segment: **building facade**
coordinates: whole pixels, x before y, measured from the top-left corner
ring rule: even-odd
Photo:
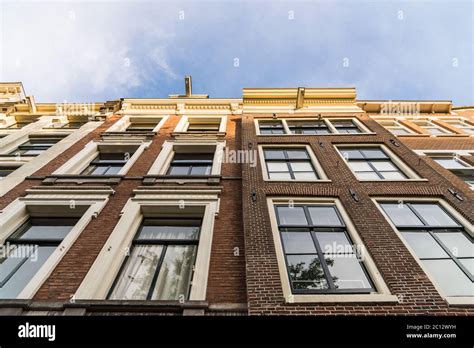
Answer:
[[[122,99],[97,103],[36,103],[33,97],[26,96],[21,83],[0,83],[0,242],[3,254],[0,258],[0,314],[102,315],[139,313],[150,315],[384,315],[389,314],[474,315],[474,107],[454,107],[450,101],[385,101],[357,100],[354,88],[243,89],[242,98],[220,99],[192,93],[191,80],[186,78],[186,94],[153,99]]]

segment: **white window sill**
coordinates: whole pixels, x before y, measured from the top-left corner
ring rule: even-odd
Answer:
[[[474,305],[474,297],[445,297],[446,302],[451,305]]]
[[[332,181],[330,180],[325,179],[315,180],[288,180],[270,179],[264,179],[265,182],[280,182],[289,183],[293,182],[304,183],[329,183]]]
[[[399,301],[398,297],[394,295],[380,294],[338,294],[316,295],[302,295],[293,295],[286,299],[286,303],[329,303],[342,302],[340,303],[357,302],[368,303],[373,302],[398,303]]]
[[[265,137],[270,136],[339,136],[350,135],[354,136],[361,135],[375,135],[378,133],[371,132],[367,132],[365,133],[339,133],[311,134],[256,134],[257,136],[261,136]]]
[[[392,179],[382,179],[378,180],[364,179],[359,179],[360,182],[428,182],[428,179],[423,179],[419,178],[421,179],[402,179],[398,180]]]

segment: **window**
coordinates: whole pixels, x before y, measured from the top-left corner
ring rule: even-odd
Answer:
[[[474,125],[473,125],[469,123],[465,120],[459,119],[443,119],[442,121],[467,133],[470,134],[474,135]]]
[[[260,134],[285,134],[285,130],[282,121],[259,121],[259,124]]]
[[[7,128],[14,129],[20,129],[30,124],[32,122],[17,122],[13,124],[7,127]]]
[[[289,148],[285,149],[268,147],[263,149],[264,156],[268,177],[269,179],[282,180],[314,180],[318,179],[316,172],[308,152],[305,148]]]
[[[444,167],[448,169],[455,168],[465,168],[470,166],[466,164],[458,158],[454,156],[446,156],[444,157],[433,157],[434,162],[435,161]]]
[[[16,298],[23,289],[61,242],[72,229],[79,219],[77,218],[35,218],[30,217],[27,222],[17,229],[6,241],[10,246],[11,252],[7,255],[0,256],[0,298]]]
[[[401,124],[396,120],[382,120],[378,122],[392,133],[395,135],[401,135],[414,134],[414,132],[409,129]]]
[[[48,127],[44,127],[45,129],[52,128],[57,129],[55,128],[68,129],[78,129],[82,126],[88,122],[82,122],[72,121],[74,122],[69,121],[67,122],[55,122],[51,123]]]
[[[331,133],[331,132],[326,123],[323,121],[310,120],[306,121],[289,121],[288,119],[287,123],[289,129],[292,134],[327,134]]]
[[[419,202],[406,203],[389,202],[379,204],[424,266],[443,291],[448,296],[474,296],[474,251],[473,238],[467,234],[462,225],[438,203]]]
[[[337,133],[346,134],[351,134],[362,133],[358,126],[351,120],[330,120],[331,124],[335,127]]]
[[[97,156],[90,164],[80,175],[117,175],[134,153],[111,152],[100,152]]]
[[[219,132],[221,122],[221,118],[189,118],[188,125],[186,132],[191,133],[214,133]]]
[[[66,136],[62,135],[52,135],[47,137],[30,137],[28,141],[19,146],[16,150],[12,151],[11,154],[16,155],[32,156],[36,156],[40,154],[48,149],[61,140]]]
[[[275,209],[280,237],[284,252],[287,271],[291,286],[292,293],[369,293],[374,291],[374,287],[359,256],[336,206],[328,204],[318,205],[275,205]]]
[[[453,134],[450,131],[437,125],[431,121],[427,120],[412,120],[410,121],[422,128],[429,133],[433,135]]]
[[[7,176],[20,167],[16,166],[0,166],[0,180]]]
[[[153,122],[139,122],[141,123],[136,122],[132,122],[126,129],[126,132],[152,132],[157,125],[157,123]]]
[[[169,169],[168,167],[167,175],[210,175],[211,173],[212,166],[214,155],[213,153],[175,153],[172,160]]]
[[[368,147],[364,148],[348,147],[339,147],[339,150],[342,155],[359,180],[402,180],[407,179],[407,176],[394,164],[392,160],[381,147]]]
[[[188,300],[190,291],[194,265],[198,246],[201,220],[193,219],[162,219],[144,218],[140,228],[132,243],[130,254],[126,260],[122,270],[117,278],[108,299],[147,300]]]
[[[449,170],[459,178],[464,181],[472,188],[473,187],[472,182],[474,182],[474,167],[468,163],[462,160],[459,156],[465,155],[469,157],[470,153],[466,151],[456,151],[454,152],[448,152],[430,153],[422,152],[422,154],[425,154],[439,164],[445,168]]]

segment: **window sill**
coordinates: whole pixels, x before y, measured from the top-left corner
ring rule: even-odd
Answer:
[[[381,303],[381,302],[388,303],[399,303],[398,297],[394,295],[380,294],[338,294],[316,295],[299,295],[292,295],[286,298],[286,303],[351,303],[349,302],[370,303],[374,302]]]
[[[181,176],[175,175],[177,176],[165,175],[156,175],[154,176],[145,176],[143,180],[143,185],[153,185],[159,183],[175,183],[179,184],[192,183],[203,183],[212,184],[216,185],[220,183],[221,175],[211,175]]]
[[[468,305],[473,306],[474,304],[474,297],[445,297],[445,301],[450,305]]]
[[[98,176],[86,175],[83,176],[79,175],[55,175],[53,176],[46,176],[44,180],[43,179],[43,184],[48,185],[52,185],[58,183],[74,183],[79,185],[84,184],[99,183],[104,184],[118,184],[122,179],[124,175],[96,175]]]
[[[380,183],[387,182],[427,182],[430,180],[421,178],[419,179],[402,179],[398,180],[392,179],[374,180],[366,179],[359,180],[360,182],[373,183],[382,182]]]
[[[332,181],[328,179],[312,180],[287,180],[269,179],[264,179],[265,182],[286,183],[290,183],[294,182],[299,183],[331,183]]]
[[[363,133],[337,133],[317,134],[257,134],[257,136],[268,137],[279,136],[277,137],[284,136],[352,136],[373,135],[377,135],[377,133],[371,132],[367,132]]]

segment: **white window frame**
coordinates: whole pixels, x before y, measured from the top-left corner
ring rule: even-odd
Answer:
[[[283,136],[287,135],[298,136],[323,136],[346,135],[352,135],[356,136],[359,135],[376,134],[371,131],[361,122],[355,117],[326,117],[321,119],[332,133],[324,134],[295,134],[291,133],[290,129],[287,123],[289,121],[317,121],[317,118],[305,118],[255,118],[254,121],[257,136]],[[283,125],[284,134],[261,134],[259,124],[260,121],[281,121]],[[346,121],[351,120],[359,129],[362,133],[353,133],[349,134],[345,133],[338,133],[337,128],[332,125],[331,121],[340,121],[342,120]]]
[[[182,132],[187,132],[190,123],[190,119],[217,120],[219,120],[219,128],[218,133],[225,133],[226,131],[227,120],[227,116],[223,115],[193,115],[189,116],[187,115],[183,115],[173,131],[177,133]]]
[[[138,146],[137,149],[118,173],[117,175],[125,175],[145,150],[151,145],[151,141],[143,142],[119,142],[115,141],[111,142],[105,141],[90,141],[84,148],[54,172],[51,174],[56,175],[80,175],[90,164],[93,159],[100,153],[99,148],[100,145],[109,146]]]
[[[258,150],[262,171],[264,181],[275,182],[332,182],[329,180],[317,158],[309,145],[287,144],[262,144],[258,146]],[[288,180],[276,179],[270,179],[268,172],[264,155],[264,150],[269,148],[300,149],[305,149],[310,157],[311,164],[312,164],[316,174],[319,178],[312,180],[292,179]]]
[[[270,217],[271,226],[281,282],[284,298],[287,303],[307,303],[350,302],[398,302],[397,296],[391,294],[374,262],[357,232],[352,222],[339,199],[335,198],[324,198],[320,197],[314,198],[290,197],[272,197],[267,199],[267,205]],[[364,259],[364,265],[371,279],[377,290],[377,293],[365,294],[292,294],[284,254],[274,207],[277,204],[291,204],[299,204],[315,205],[322,204],[334,204],[338,210],[346,226],[347,232],[356,246],[360,246],[362,255]]]
[[[212,167],[210,175],[220,175],[223,160],[225,144],[224,140],[220,141],[165,141],[162,146],[162,148],[157,158],[151,167],[147,175],[165,175],[170,165],[175,153],[174,148],[176,146],[189,146],[191,150],[197,147],[208,147],[210,146],[215,147]],[[192,180],[192,176],[190,176],[188,180]]]
[[[105,300],[119,272],[136,233],[144,216],[142,212],[143,207],[160,209],[160,207],[177,207],[181,206],[190,207],[204,207],[204,211],[193,278],[189,297],[189,301],[202,301],[206,300],[206,295],[215,217],[219,211],[219,200],[217,191],[210,191],[206,193],[198,194],[193,191],[177,193],[160,194],[152,191],[142,190],[139,194],[128,200],[122,211],[122,216],[118,222],[74,296],[77,299],[84,299]]]
[[[408,202],[438,203],[461,224],[469,235],[474,237],[474,226],[468,221],[450,205],[442,199],[438,198],[403,197],[397,196],[393,197],[372,197],[371,199],[402,242],[408,250],[434,286],[443,299],[449,304],[454,305],[461,305],[463,304],[470,305],[474,304],[474,297],[458,297],[446,296],[441,288],[430,274],[426,267],[422,263],[414,251],[399,231],[388,215],[379,204],[387,201]]]
[[[406,164],[394,153],[384,144],[334,144],[335,149],[344,162],[351,171],[357,180],[361,182],[390,182],[423,181],[427,181],[429,180],[420,177]],[[356,149],[359,148],[378,148],[382,149],[392,162],[401,172],[405,174],[409,178],[403,179],[381,179],[377,180],[369,179],[359,179],[344,157],[339,147],[352,147]]]
[[[36,194],[32,193],[22,198],[18,198],[2,210],[0,214],[0,244],[4,244],[7,238],[18,229],[18,228],[29,219],[28,206],[44,206],[51,209],[51,216],[54,216],[55,211],[62,207],[66,213],[70,209],[73,216],[74,210],[70,208],[72,203],[75,206],[89,206],[79,220],[63,240],[19,294],[16,299],[31,299],[51,274],[63,257],[68,251],[91,220],[97,216],[107,203],[110,195],[114,191],[110,189],[101,189],[93,191],[81,190],[75,190],[75,193],[59,193],[57,191],[40,190]]]
[[[474,124],[468,120],[464,118],[460,117],[456,117],[454,118],[439,118],[439,120],[446,123],[455,128],[463,131],[467,134],[471,136],[474,136]],[[471,133],[467,131],[465,131],[465,129],[469,129],[473,131],[473,133]],[[457,123],[461,124],[461,126],[453,124],[453,123]]]
[[[404,136],[417,134],[412,130],[399,122],[399,120],[395,119],[382,119],[378,120],[377,118],[377,122],[383,127],[388,130],[393,134],[398,137],[399,136]],[[391,131],[393,129],[402,129],[408,132],[407,134],[396,134]],[[384,125],[383,122],[391,122],[394,124],[392,125]]]
[[[433,122],[433,119],[422,119],[410,118],[412,119],[407,119],[407,121],[411,122],[417,126],[425,130],[431,137],[444,136],[451,136],[456,135],[456,133]],[[429,132],[426,128],[436,128],[441,130],[442,134],[433,134]],[[421,125],[417,124],[420,122],[425,122],[429,124],[427,125]]]
[[[159,119],[161,119],[157,123],[155,127],[153,128],[152,132],[158,132],[160,128],[164,125],[169,116],[170,115],[153,115],[127,114],[117,121],[110,127],[105,131],[106,133],[111,132],[125,132],[132,122],[131,123],[131,119],[143,118],[143,122],[149,120],[150,124],[151,123]]]

